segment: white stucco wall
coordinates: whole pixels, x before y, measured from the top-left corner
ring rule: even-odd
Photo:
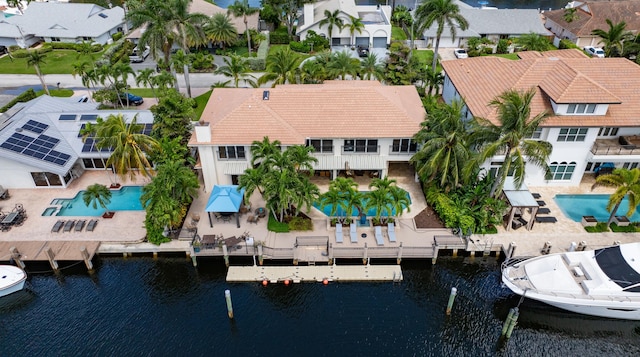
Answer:
[[[11,160],[0,158],[0,184],[5,188],[37,188],[30,173],[33,172],[42,172],[40,169]]]

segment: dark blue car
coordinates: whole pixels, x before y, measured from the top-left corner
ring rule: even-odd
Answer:
[[[142,97],[134,95],[130,93],[121,93],[120,96],[121,100],[122,100],[124,105],[135,105],[137,106],[143,104],[144,102]]]

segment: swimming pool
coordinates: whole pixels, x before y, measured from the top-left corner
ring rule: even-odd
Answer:
[[[110,211],[138,211],[143,209],[140,199],[142,192],[142,186],[124,186],[118,190],[112,190],[111,202],[107,206]],[[61,198],[55,199],[50,203],[53,205],[59,205],[62,207],[56,216],[99,216],[104,213],[104,209],[98,205],[97,209],[93,209],[92,205],[88,208],[83,201],[82,196],[85,191],[79,191],[77,195],[71,199],[65,199]]]
[[[599,221],[607,221],[610,215],[606,208],[610,195],[602,194],[580,194],[576,195],[556,195],[554,199],[564,214],[575,222],[581,222],[582,216],[593,216]],[[618,215],[625,215],[628,209],[628,199],[624,198],[618,210]],[[640,214],[637,209],[629,219],[632,221],[640,221]]]
[[[314,202],[313,206],[323,212],[325,215],[330,216],[334,205],[327,205],[323,206],[320,202]],[[371,217],[376,217],[376,208],[371,208],[366,212],[366,216]],[[339,206],[334,216],[345,216],[346,212]],[[352,207],[352,214],[357,216],[358,212],[356,207]],[[403,190],[405,193],[409,201],[409,204],[411,204],[411,198],[409,193]],[[363,208],[366,204],[366,199],[361,200],[361,205]],[[370,191],[359,191],[360,194],[365,194]],[[387,217],[386,209],[382,214],[382,216]],[[392,209],[392,216],[396,215],[395,209]]]

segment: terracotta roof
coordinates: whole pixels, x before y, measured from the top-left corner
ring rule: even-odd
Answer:
[[[627,59],[621,58],[592,58],[574,56],[571,52],[580,52],[576,50],[548,51],[544,56],[531,55],[527,58],[515,61],[497,57],[480,57],[442,62],[443,68],[473,115],[486,118],[494,123],[499,125],[494,108],[487,104],[507,89],[527,90],[533,87],[537,91],[531,106],[533,116],[543,111],[553,113],[550,99],[555,98],[560,103],[610,103],[606,115],[595,116],[575,115],[553,116],[546,120],[543,126],[640,126],[640,121],[637,116],[640,111],[640,91],[636,90],[640,77],[640,67]]]
[[[418,131],[425,116],[425,111],[414,86],[384,86],[375,81],[356,81],[327,81],[323,84],[313,85],[281,85],[274,88],[215,88],[200,119],[209,122],[212,133],[211,144],[222,145],[247,145],[266,136],[273,140],[280,140],[284,145],[303,144],[306,138],[385,138],[410,137]],[[269,91],[269,100],[263,100],[264,91]],[[190,144],[198,144],[193,134]]]
[[[591,32],[595,29],[602,29],[606,31],[609,27],[605,19],[610,19],[614,25],[625,20],[627,30],[636,32],[640,30],[640,1],[635,0],[633,1],[605,1],[585,2],[585,5],[577,7],[578,18],[570,23],[564,19],[565,9],[552,10],[544,13],[546,17],[579,37],[586,36],[591,36]],[[582,7],[586,7],[587,11]]]

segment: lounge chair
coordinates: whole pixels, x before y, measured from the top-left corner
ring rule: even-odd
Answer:
[[[395,228],[395,224],[393,223],[388,223],[388,232],[387,230],[389,240],[390,242],[395,243],[396,241]]]
[[[546,206],[546,202],[542,200],[538,200],[536,201],[540,207]]]
[[[10,198],[9,191],[1,186],[0,184],[0,199],[2,199],[2,200]]]
[[[356,223],[351,223],[350,226],[350,239],[352,243],[356,243],[358,242],[357,235],[357,227]]]
[[[343,237],[342,224],[338,223],[336,225],[335,239],[336,237],[336,243],[343,243]]]
[[[98,220],[90,220],[87,226],[86,231],[91,232],[93,232],[98,222]]]
[[[51,230],[52,233],[58,233],[65,223],[65,221],[63,220],[58,220],[53,226]]]
[[[533,198],[536,199],[540,199],[541,197],[542,196],[538,193],[532,193]]]
[[[258,217],[253,215],[249,215],[247,218],[247,222],[250,223],[252,223],[257,224],[259,220],[259,218]]]
[[[73,228],[75,224],[75,220],[68,220],[64,225],[63,233],[64,232],[70,232]]]
[[[375,239],[378,246],[380,246],[384,245],[383,235],[381,226],[375,226],[374,229],[375,235]]]
[[[550,216],[536,216],[535,221],[538,223],[556,223],[557,221],[556,217]]]
[[[86,220],[79,220],[75,225],[75,232],[81,232],[84,227],[86,223]]]
[[[548,208],[539,208],[537,212],[539,214],[550,214],[551,212],[552,211]]]

